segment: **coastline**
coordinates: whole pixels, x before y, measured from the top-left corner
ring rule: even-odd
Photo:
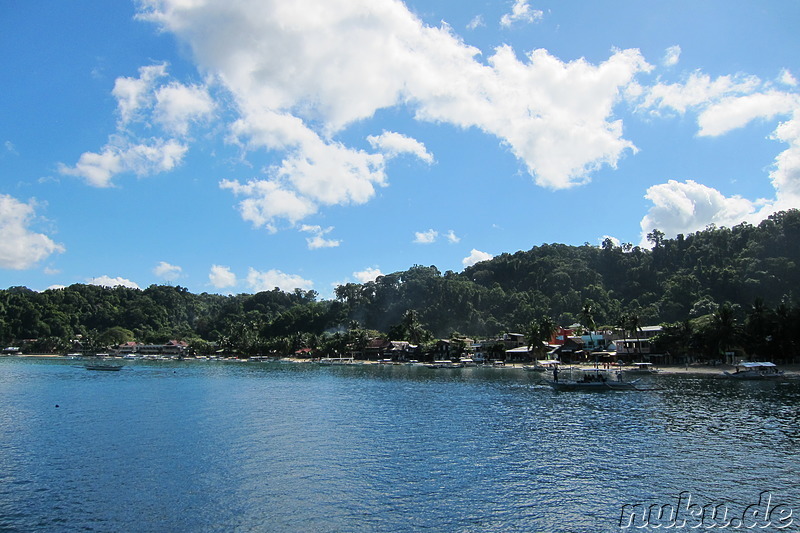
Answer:
[[[653,365],[653,368],[658,370],[661,375],[683,374],[692,375],[718,375],[726,371],[733,371],[736,366],[727,364],[712,365],[702,364],[692,364],[688,365]],[[65,359],[69,356],[54,354],[15,354],[2,356],[6,357],[33,358],[52,359]],[[779,365],[779,369],[783,371],[785,376],[800,376],[800,364]],[[316,362],[309,359],[290,357],[285,357],[276,361],[291,363],[304,364],[312,364]],[[595,365],[583,363],[572,365],[562,365],[562,368],[593,369]],[[512,363],[498,368],[503,369],[522,369],[527,363]],[[372,360],[353,360],[358,364],[381,364],[380,362]],[[222,361],[228,360],[247,361],[246,359],[226,358],[221,358]],[[187,358],[184,360],[195,360],[195,358]],[[118,357],[113,358],[123,359]]]

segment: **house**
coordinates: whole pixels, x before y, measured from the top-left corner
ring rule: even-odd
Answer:
[[[386,352],[390,351],[392,347],[391,341],[380,338],[371,339],[364,348],[363,353],[366,360],[377,360],[386,358]]]
[[[560,325],[551,337],[549,344],[559,346],[564,344],[568,338],[574,336],[574,330],[565,328]]]
[[[505,333],[503,336],[502,341],[505,345],[507,350],[520,347],[527,345],[525,338],[523,334],[515,333]]]
[[[616,353],[619,359],[626,360],[634,360],[640,357],[646,357],[653,355],[651,339],[663,331],[661,326],[645,326],[638,329],[638,337],[617,339],[614,343],[616,346]]]
[[[522,346],[506,350],[506,356],[505,361],[510,363],[517,362],[527,362],[531,361],[534,357],[533,352],[529,350],[527,346]]]
[[[583,359],[584,351],[583,339],[579,336],[570,336],[565,339],[562,344],[558,345],[555,349],[548,353],[548,358],[560,360],[567,364]]]

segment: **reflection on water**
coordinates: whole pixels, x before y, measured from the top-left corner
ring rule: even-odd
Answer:
[[[0,364],[0,530],[273,531],[617,531],[623,504],[669,504],[681,491],[746,507],[766,491],[794,508],[800,521],[798,448],[799,382],[733,382],[693,376],[649,377],[660,392],[558,393],[540,383],[538,374],[508,369],[432,369],[404,366],[356,366],[328,367],[259,363],[135,363],[118,373],[91,372],[64,361],[5,359]]]

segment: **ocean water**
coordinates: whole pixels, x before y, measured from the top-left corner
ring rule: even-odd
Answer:
[[[552,392],[536,374],[512,369],[437,369],[376,365],[323,367],[307,364],[208,362],[134,362],[119,372],[93,372],[70,360],[2,358],[0,362],[0,531],[200,532],[204,531],[357,532],[480,532],[543,531],[592,532],[671,528],[719,528],[800,532],[800,382],[733,382],[697,376],[661,376],[646,379],[658,392]],[[719,511],[716,516],[698,514],[702,506]]]

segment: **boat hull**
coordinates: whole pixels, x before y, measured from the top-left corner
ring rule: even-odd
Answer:
[[[557,381],[549,381],[550,386],[557,391],[605,391],[618,390],[622,391],[637,390],[633,383],[616,381],[596,382]]]

